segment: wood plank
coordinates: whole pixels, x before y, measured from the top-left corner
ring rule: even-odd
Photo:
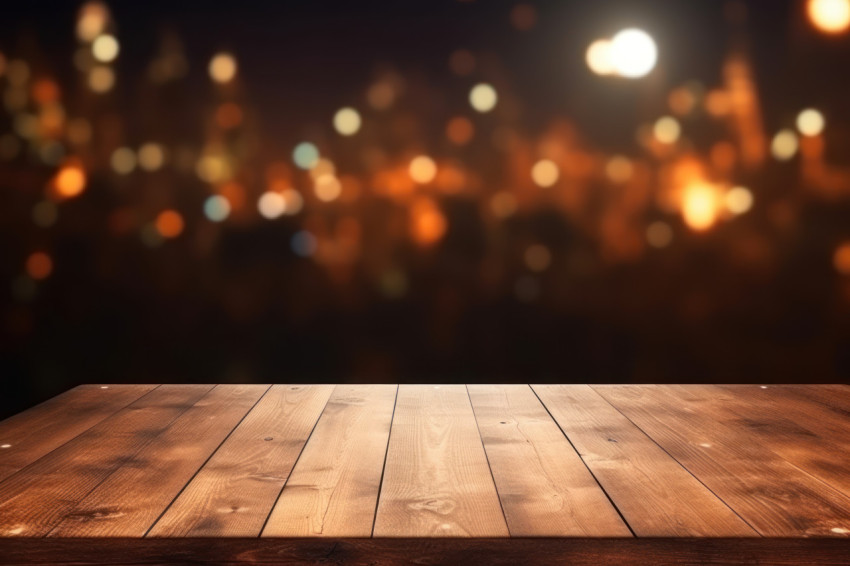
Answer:
[[[827,406],[805,397],[797,397],[796,392],[786,387],[740,386],[689,385],[685,386],[673,386],[677,394],[683,396],[695,407],[699,407],[704,400],[710,400],[722,423],[754,437],[760,445],[850,497],[850,474],[845,463],[850,461],[850,417],[841,417]],[[817,386],[810,389],[817,390],[822,386]]]
[[[755,532],[727,506],[643,432],[587,385],[533,385],[534,390],[572,443],[636,535],[642,537],[685,536],[756,536]]]
[[[397,385],[337,385],[317,425],[287,482],[263,532],[265,537],[298,537],[311,536],[366,537],[371,535],[397,390]]]
[[[279,384],[272,387],[186,487],[147,535],[154,537],[171,537],[258,536],[297,459],[310,435],[333,389],[331,385],[287,385]]]
[[[65,515],[65,519],[50,532],[48,536],[77,537],[95,536],[126,537],[142,537],[177,495],[266,391],[270,385],[218,385],[172,423],[156,440],[137,453],[112,474],[72,510]]]
[[[508,536],[508,532],[466,389],[463,385],[401,385],[398,394],[374,530],[375,537],[432,536],[447,537]]]
[[[850,543],[847,539],[683,538],[671,539],[597,538],[520,539],[468,538],[430,539],[426,538],[344,539],[329,538],[109,539],[0,539],[0,553],[6,563],[25,564],[73,565],[162,564],[259,564],[292,565],[316,564],[386,566],[406,564],[498,565],[502,566],[547,565],[593,566],[710,564],[737,565],[768,564],[772,566],[825,565],[846,566]]]
[[[727,426],[723,422],[722,401],[707,399],[697,406],[676,388],[667,386],[642,386],[638,387],[596,386],[597,391],[645,431],[764,536],[833,536],[850,531],[850,500],[832,488],[779,457],[747,431]]]
[[[0,482],[115,413],[154,389],[157,385],[81,385],[30,409],[0,422],[0,446],[8,446],[0,450]]]
[[[115,470],[152,442],[175,419],[211,389],[212,385],[163,385],[5,480],[0,486],[0,536],[44,536],[72,508]]]
[[[534,537],[581,536],[633,536],[577,453],[528,385],[469,385],[468,390],[484,445],[511,536]]]

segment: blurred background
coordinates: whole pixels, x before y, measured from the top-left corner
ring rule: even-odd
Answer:
[[[850,378],[850,23],[850,0],[343,1],[31,1],[3,2],[0,27],[0,418],[85,382],[841,382]]]

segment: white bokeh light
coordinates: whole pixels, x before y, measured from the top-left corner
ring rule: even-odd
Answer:
[[[611,39],[611,62],[617,74],[629,78],[639,78],[647,75],[656,66],[658,54],[655,42],[650,35],[643,31],[635,28],[631,28],[620,31]]]

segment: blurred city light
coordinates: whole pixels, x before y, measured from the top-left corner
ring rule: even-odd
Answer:
[[[640,29],[625,29],[614,36],[611,41],[611,58],[612,66],[619,75],[629,78],[640,78],[650,73],[656,65],[658,54],[655,42],[650,35]]]
[[[490,84],[483,83],[475,86],[470,90],[469,100],[472,108],[481,113],[486,113],[494,109],[498,101],[498,97],[494,88]]]
[[[796,123],[799,132],[806,136],[816,136],[821,134],[825,127],[825,119],[821,112],[815,109],[805,109],[798,115]]]
[[[850,28],[850,0],[808,0],[807,11],[811,22],[820,30],[826,33],[833,34],[837,34],[845,32]]]

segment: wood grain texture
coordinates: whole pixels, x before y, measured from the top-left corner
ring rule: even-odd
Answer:
[[[273,510],[263,533],[266,537],[302,537],[306,536],[367,537],[371,535],[397,390],[396,385],[337,385],[316,427],[293,470]]]
[[[570,440],[637,536],[644,537],[685,536],[756,536],[755,532],[728,507],[651,439],[587,385],[533,385],[534,390]]]
[[[698,410],[704,399],[711,399],[715,414],[727,425],[752,438],[757,444],[770,450],[787,461],[850,497],[850,475],[846,463],[850,461],[850,419],[806,396],[798,396],[799,389],[786,387],[689,385],[670,389],[685,397]]]
[[[153,442],[137,453],[112,474],[72,510],[67,513],[64,520],[50,532],[50,536],[101,537],[142,537],[227,436],[268,389],[270,385],[218,385],[179,417]]]
[[[374,530],[375,537],[431,536],[448,537],[495,537],[509,535],[466,389],[463,385],[400,385]]]
[[[5,480],[0,486],[0,536],[44,536],[82,499],[113,472],[149,444],[178,417],[211,389],[213,385],[163,385],[98,424]]]
[[[528,385],[469,385],[468,390],[511,536],[520,537],[594,536],[633,536],[581,459]]]
[[[597,566],[650,565],[697,565],[846,566],[850,548],[850,539],[681,538],[642,539],[630,538],[560,538],[556,539],[432,538],[337,539],[325,538],[114,539],[0,539],[0,554],[7,563],[20,564],[126,565],[153,564],[250,564],[379,566],[425,564],[509,566],[542,565]]]
[[[128,405],[154,389],[157,385],[81,385],[24,412],[0,422],[0,446],[9,445],[0,451],[0,482]]]
[[[211,536],[258,536],[297,459],[309,437],[333,389],[330,385],[274,385],[209,460],[151,530],[148,536],[160,537]]]
[[[850,534],[850,500],[832,488],[779,457],[745,430],[724,424],[721,400],[709,398],[697,404],[675,387],[637,386],[629,387],[595,386],[596,390],[645,431],[760,533],[766,536],[826,536],[842,533]]]

